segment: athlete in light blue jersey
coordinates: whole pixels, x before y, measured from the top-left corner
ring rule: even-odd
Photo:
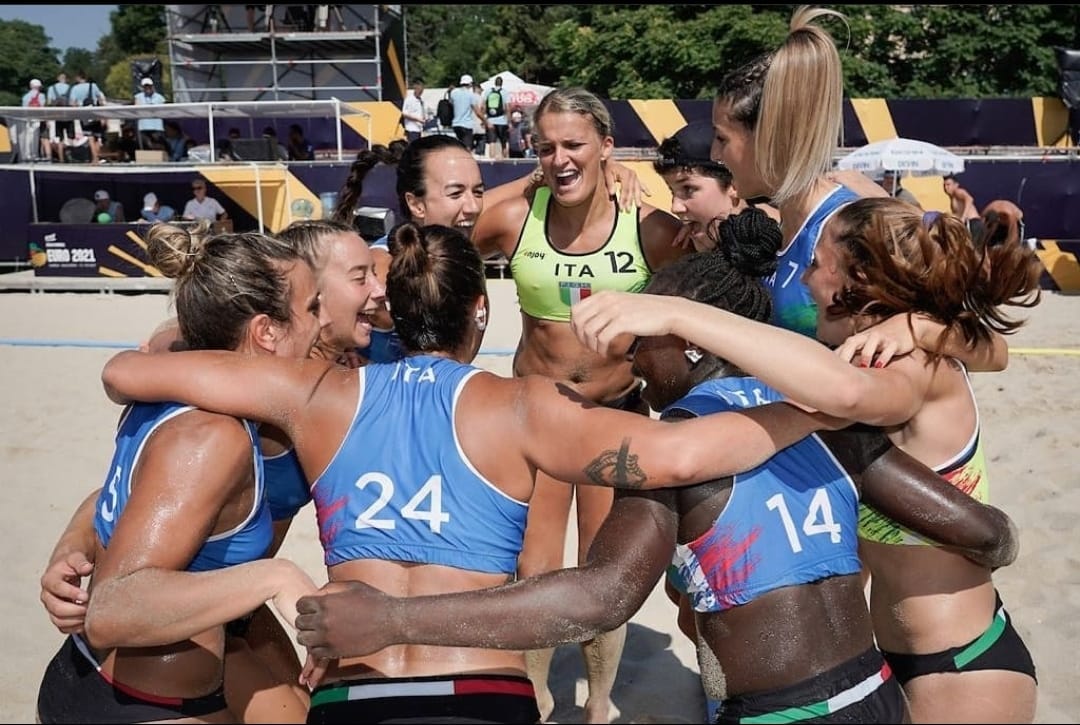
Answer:
[[[310,577],[289,561],[263,559],[273,537],[259,440],[253,423],[186,405],[166,402],[131,405],[123,412],[117,432],[114,457],[93,507],[84,507],[93,525],[72,550],[94,563],[91,600],[77,590],[83,570],[74,567],[68,583],[86,621],[70,627],[70,636],[46,669],[38,693],[39,722],[145,722],[188,718],[220,723],[233,718],[226,705],[223,672],[227,623],[272,600],[283,617],[293,619],[296,596],[316,590]],[[177,226],[157,224],[147,238],[151,261],[167,276],[176,278],[175,299],[182,337],[194,348],[238,351],[256,357],[307,355],[320,329],[317,289],[312,268],[292,247],[260,234],[229,234],[203,238]],[[273,708],[283,721],[302,721],[305,703],[285,692]]]
[[[760,466],[728,478],[672,491],[620,492],[584,566],[483,591],[440,596],[398,598],[355,586],[337,607],[319,599],[310,625],[302,614],[299,628],[320,630],[319,617],[344,616],[344,603],[365,615],[349,625],[347,644],[340,637],[325,644],[363,652],[406,641],[450,645],[476,640],[495,647],[528,648],[584,639],[627,620],[638,609],[672,560],[694,599],[701,669],[708,693],[718,699],[718,722],[903,722],[908,715],[903,693],[875,645],[859,575],[856,526],[859,490],[923,530],[970,550],[971,555],[1008,563],[1016,551],[1006,515],[963,496],[869,429],[812,435],[780,451]],[[644,338],[631,348],[635,370],[646,379],[645,399],[671,421],[691,416],[696,423],[733,410],[754,410],[779,398],[778,393],[680,338]],[[706,253],[683,259],[654,274],[646,293],[681,294],[767,321],[772,309],[758,269],[737,273],[721,253]],[[826,445],[825,436],[844,436],[844,445]],[[302,599],[302,613],[313,607]]]
[[[824,195],[798,228],[791,240],[778,255],[777,270],[765,280],[772,294],[774,309],[772,323],[816,339],[817,315],[817,306],[802,280],[803,275],[813,262],[814,252],[826,223],[838,209],[860,197],[854,192],[844,186],[836,185]]]
[[[395,326],[408,351],[402,361],[347,370],[319,361],[287,362],[220,352],[198,351],[148,355],[132,351],[113,358],[102,377],[116,400],[172,398],[273,424],[289,434],[314,493],[332,592],[364,582],[398,595],[456,592],[503,584],[513,578],[537,471],[581,484],[643,488],[684,484],[756,466],[781,447],[831,422],[783,403],[703,418],[673,426],[647,417],[589,404],[566,387],[540,375],[505,379],[471,365],[482,341],[489,313],[483,262],[468,238],[450,227],[404,223],[392,232],[388,296]],[[331,662],[312,658],[304,680],[313,687],[309,722],[366,721],[447,716],[486,722],[536,722],[540,715],[521,651],[493,649],[481,637],[457,647],[398,646],[356,657],[344,650]],[[345,638],[360,618],[340,609],[332,628]],[[330,593],[307,600],[313,608],[338,600]],[[676,444],[682,455],[669,455]]]

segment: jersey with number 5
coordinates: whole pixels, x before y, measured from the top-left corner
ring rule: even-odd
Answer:
[[[782,587],[809,583],[833,576],[857,573],[860,569],[856,537],[858,492],[852,480],[822,441],[813,434],[779,452],[758,468],[735,475],[729,499],[709,530],[695,540],[677,546],[673,562],[679,586],[687,592],[696,612],[717,612],[745,604],[766,593]],[[761,405],[783,399],[777,392],[753,377],[708,380],[692,389],[687,396],[669,406],[663,414],[676,409],[698,416]]]
[[[488,573],[513,573],[522,547],[528,504],[509,497],[478,472],[461,448],[454,426],[456,405],[464,386],[480,369],[440,357],[411,356],[392,363],[372,364],[356,369],[360,379],[357,409],[342,445],[312,489],[327,566],[362,558],[435,564]]]
[[[134,479],[144,449],[151,437],[163,424],[195,408],[171,402],[160,403],[133,403],[124,410],[115,435],[115,450],[110,468],[111,472],[97,499],[94,522],[95,531],[101,544],[107,548],[119,520],[132,494]],[[255,423],[242,421],[252,445],[251,454],[255,487],[250,508],[241,523],[230,530],[210,535],[185,569],[194,572],[215,570],[262,558],[271,543],[273,532],[270,510],[266,500],[264,472],[260,441]]]

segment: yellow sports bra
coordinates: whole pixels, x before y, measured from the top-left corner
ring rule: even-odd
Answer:
[[[546,186],[536,190],[530,211],[510,260],[510,266],[521,310],[535,319],[570,322],[570,306],[599,290],[640,291],[652,275],[641,246],[637,208],[618,212],[612,232],[603,246],[589,253],[575,254],[558,251],[550,244],[545,230],[551,194]]]
[[[980,434],[981,428],[976,404],[976,423],[972,436],[960,452],[949,461],[933,470],[948,482],[981,503],[989,503],[989,485],[984,450]],[[859,510],[858,536],[868,541],[884,544],[938,546],[935,542],[926,539],[907,529],[869,506],[862,504]],[[970,380],[966,371],[964,372],[968,387],[974,403],[974,393],[971,389]]]

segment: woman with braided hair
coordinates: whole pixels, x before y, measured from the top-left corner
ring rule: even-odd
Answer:
[[[779,327],[761,324],[717,309],[667,297],[613,293],[597,295],[575,307],[574,327],[583,343],[598,351],[620,348],[626,335],[676,334],[721,355],[770,384],[785,395],[815,409],[885,428],[891,440],[966,495],[978,501],[988,501],[990,491],[978,409],[966,367],[945,350],[951,336],[970,348],[996,334],[1013,333],[1023,322],[1004,312],[1003,305],[1030,307],[1039,302],[1039,263],[1033,251],[1017,244],[977,248],[960,218],[942,214],[928,226],[921,211],[892,197],[859,200],[840,209],[829,222],[804,281],[818,306],[817,336],[832,345],[888,316],[922,314],[944,322],[946,331],[930,351],[916,350],[879,367],[853,367],[826,347]],[[909,697],[914,718],[921,722],[1031,722],[1035,714],[1037,683],[1033,659],[997,594],[991,568],[911,531],[892,514],[870,505],[859,513],[860,552],[871,574],[870,601],[875,637]]]
[[[395,598],[354,583],[347,593],[350,611],[365,612],[350,623],[349,647],[364,651],[402,642],[516,648],[580,641],[626,621],[639,608],[673,558],[677,576],[691,596],[699,639],[698,654],[706,689],[721,700],[717,722],[833,722],[896,723],[909,721],[903,692],[876,649],[860,582],[856,534],[858,493],[927,535],[961,549],[966,555],[995,566],[1010,563],[1017,550],[1011,522],[1000,510],[975,502],[889,444],[878,432],[864,429],[808,436],[748,472],[668,492],[620,491],[583,565],[489,589],[436,596]],[[638,339],[630,354],[634,370],[648,381],[642,395],[668,421],[711,416],[724,411],[751,409],[778,399],[780,395],[726,361],[674,335]],[[685,257],[654,273],[645,295],[684,296],[701,304],[764,322],[771,314],[771,298],[759,279],[775,261],[775,239],[764,237]],[[301,600],[300,639],[316,655],[330,654],[325,636],[342,604],[329,605],[333,594]],[[753,226],[749,211],[730,218],[723,226],[739,236]]]

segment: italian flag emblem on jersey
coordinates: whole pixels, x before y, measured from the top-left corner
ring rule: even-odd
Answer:
[[[586,282],[575,282],[559,281],[559,292],[561,301],[566,305],[571,306],[591,295],[591,284]]]

